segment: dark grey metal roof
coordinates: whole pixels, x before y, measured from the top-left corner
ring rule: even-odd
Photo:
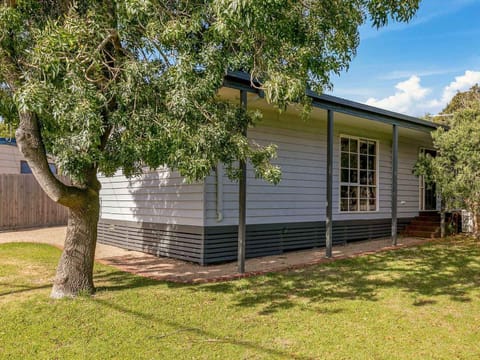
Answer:
[[[324,109],[368,119],[381,122],[388,124],[395,124],[402,127],[426,131],[431,131],[443,126],[438,124],[428,121],[396,112],[390,111],[367,105],[326,94],[318,94],[312,91],[307,91],[307,95],[312,99],[313,106]],[[251,92],[260,93],[260,90],[251,86],[250,81],[250,76],[242,72],[229,72],[224,81],[224,85],[228,87],[242,89]]]

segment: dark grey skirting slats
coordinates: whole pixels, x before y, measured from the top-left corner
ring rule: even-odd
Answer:
[[[98,242],[104,244],[116,246],[130,250],[138,251],[158,256],[162,256],[174,258],[198,263],[202,263],[203,227],[196,226],[147,223],[139,223],[106,219],[100,219],[98,226]]]
[[[309,222],[307,223],[267,224],[247,225],[246,238],[246,257],[249,258],[271,255],[280,254],[286,251],[325,246],[325,222]],[[204,260],[206,264],[215,262],[235,260],[236,256],[237,226],[223,226],[219,227],[205,227]]]
[[[236,260],[238,248],[237,243],[237,226],[216,226],[204,227],[196,226],[141,223],[103,219],[99,221],[98,232],[98,243],[112,245],[131,250],[139,251],[159,256],[164,256],[204,264],[209,264]],[[283,254],[283,252],[325,246],[325,222],[301,222],[303,223],[265,224],[247,225],[246,240],[246,258]],[[375,220],[350,220],[333,222],[333,236],[334,246],[353,241],[391,236],[391,219],[377,219]],[[402,217],[398,222],[398,230],[402,231],[412,219]]]
[[[269,224],[247,225],[246,257],[251,258],[270,255],[277,255],[287,251],[298,250],[326,246],[326,233],[325,222],[303,222],[301,223]],[[384,237],[389,237],[391,233],[391,219],[357,220],[333,221],[333,246],[341,245],[347,242]],[[204,264],[236,260],[237,238],[237,227],[233,226],[205,227]],[[406,218],[398,220],[398,228],[401,232],[411,220]]]

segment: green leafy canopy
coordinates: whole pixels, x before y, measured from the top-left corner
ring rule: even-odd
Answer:
[[[14,138],[14,133],[13,129],[11,125],[5,123],[1,117],[0,119],[0,138]]]
[[[448,120],[449,129],[440,128],[432,134],[434,146],[437,151],[436,157],[421,157],[415,167],[415,174],[426,176],[427,182],[435,182],[437,190],[441,195],[447,209],[464,208],[476,214],[480,214],[480,93],[477,86],[466,92],[457,94],[443,112],[452,111],[452,117]]]
[[[269,162],[275,155],[275,146],[260,147],[249,143],[242,134],[245,127],[259,121],[259,116],[218,99],[217,94],[227,70],[239,70],[248,73],[265,94],[267,100],[282,109],[292,102],[300,102],[308,108],[307,87],[319,92],[331,86],[329,78],[347,68],[359,45],[358,27],[368,20],[375,26],[384,26],[391,20],[408,21],[418,8],[419,0],[345,0],[341,1],[233,0],[187,1],[151,0],[99,1],[11,0],[0,2],[0,114],[8,123],[17,124],[19,111],[29,111],[38,117],[46,151],[54,157],[64,172],[81,184],[88,169],[96,169],[108,175],[121,168],[128,176],[140,173],[143,167],[169,166],[190,179],[201,179],[221,160],[234,176],[234,162],[239,159],[249,159],[260,176],[274,182],[279,181],[280,171]]]

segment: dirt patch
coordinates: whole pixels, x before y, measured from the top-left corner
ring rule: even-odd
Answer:
[[[153,279],[184,283],[203,283],[227,281],[237,279],[260,275],[273,272],[285,271],[304,268],[312,265],[386,251],[415,246],[431,241],[430,239],[408,238],[402,238],[396,247],[391,246],[390,239],[380,239],[357,242],[343,246],[334,247],[333,258],[329,259],[325,258],[325,248],[290,252],[279,255],[248,259],[246,263],[247,272],[243,274],[237,273],[237,264],[233,262],[224,264],[203,266],[178,260],[158,257],[146,254],[139,255],[135,254],[101,259],[102,263],[114,266],[128,272]]]

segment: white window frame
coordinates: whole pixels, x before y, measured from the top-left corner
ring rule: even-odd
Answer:
[[[379,213],[379,195],[380,191],[379,174],[380,170],[379,165],[380,142],[378,139],[374,139],[365,137],[345,134],[340,134],[338,140],[338,150],[339,148],[338,157],[339,164],[338,169],[338,184],[339,182],[338,191],[338,212],[342,214],[362,214]],[[362,186],[359,181],[360,177],[358,174],[358,183],[342,182],[341,179],[341,175],[342,167],[341,160],[342,148],[341,150],[342,142],[342,138],[358,140],[357,146],[357,150],[358,156],[360,153],[360,140],[366,141],[375,142],[376,146],[375,151],[376,149],[375,158],[376,156],[375,171],[375,185],[376,193],[375,206],[375,210],[360,210],[360,204],[358,203],[358,210],[354,211],[346,210],[341,210],[341,186]],[[359,175],[360,173],[360,161],[358,158],[357,165],[357,169]],[[356,198],[359,199],[359,193]]]

